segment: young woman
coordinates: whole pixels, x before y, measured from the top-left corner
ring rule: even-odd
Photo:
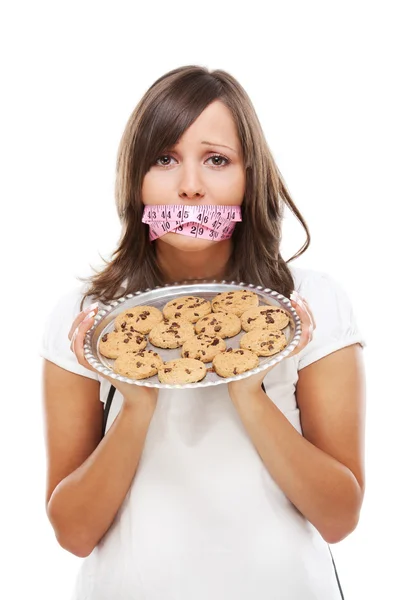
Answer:
[[[76,584],[73,600],[215,600],[314,599],[335,600],[343,597],[329,546],[350,534],[358,523],[364,492],[364,380],[362,348],[365,344],[346,293],[328,273],[290,266],[280,255],[281,227],[285,203],[305,227],[307,242],[294,259],[307,249],[310,239],[306,224],[291,199],[267,145],[250,99],[236,80],[226,72],[188,65],[167,73],[149,88],[129,119],[119,148],[115,197],[122,226],[120,244],[103,270],[61,298],[47,322],[41,354],[44,358],[43,386],[48,468],[46,503],[48,516],[60,546],[84,559]],[[99,374],[84,360],[83,342],[99,306],[129,293],[188,279],[240,281],[271,288],[290,298],[301,319],[303,331],[298,348],[280,363],[254,376],[209,388],[161,389],[126,384]],[[150,241],[148,225],[141,221],[146,207],[177,204],[185,206],[241,206],[242,218],[228,239],[193,238],[173,230]],[[102,436],[103,416],[109,416]]]

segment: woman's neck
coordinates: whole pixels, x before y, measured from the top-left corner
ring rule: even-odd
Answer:
[[[206,249],[199,251],[183,251],[159,240],[156,246],[156,259],[165,283],[172,283],[186,280],[195,279],[219,280],[224,279],[227,275],[227,270],[233,247],[230,239],[213,244]]]

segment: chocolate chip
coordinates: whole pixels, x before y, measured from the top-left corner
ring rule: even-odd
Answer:
[[[266,343],[268,342],[261,342],[260,345],[262,347],[268,344]]]
[[[185,369],[185,372],[189,374],[191,373],[191,370],[189,369]]]
[[[184,353],[184,357],[188,358],[189,356],[189,351],[185,351]]]
[[[268,350],[273,350],[274,348],[271,344],[269,347],[268,345]]]
[[[178,311],[180,309],[182,309],[183,305],[183,304],[179,305],[177,307]]]
[[[175,313],[174,317],[177,318],[181,316],[181,314],[182,313],[178,312],[176,313]]]
[[[214,338],[214,339],[211,344],[211,346],[215,346],[219,344],[219,340],[218,338]]]
[[[233,370],[233,374],[235,375],[239,374],[237,373],[237,369],[236,366]]]
[[[124,329],[125,328],[127,324],[125,320],[121,325],[121,328]]]
[[[205,328],[203,328],[199,331],[204,332],[205,332]]]
[[[214,331],[217,332],[221,330],[222,328],[222,326],[221,325],[217,325],[214,327]]]
[[[102,337],[102,341],[105,342],[106,342],[108,338],[108,334],[106,334]]]
[[[134,316],[133,313],[127,313],[126,316],[129,317],[133,317]]]
[[[232,352],[233,349],[231,347],[227,349],[226,352]]]
[[[244,354],[243,350],[237,350],[237,353],[243,355]]]
[[[136,363],[137,368],[138,367],[139,367],[143,365],[143,363],[139,361]]]
[[[151,364],[152,369],[153,368],[156,368],[156,365],[155,364]]]
[[[172,370],[172,368],[165,368],[164,371],[164,373],[171,372]]]
[[[200,351],[203,355],[203,356],[207,353],[203,350],[200,350]]]
[[[228,301],[227,300],[226,305],[231,305],[234,303],[229,301]]]
[[[194,316],[199,316],[199,314],[198,313],[194,313]]]
[[[136,342],[139,344],[143,342],[144,341],[142,337],[137,336],[136,338]]]
[[[126,343],[129,343],[130,339],[128,338],[127,338],[123,340],[125,344]]]

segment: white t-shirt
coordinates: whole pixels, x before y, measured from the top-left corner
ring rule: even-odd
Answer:
[[[109,530],[91,554],[83,560],[72,600],[266,600],[340,600],[341,596],[329,548],[315,527],[301,515],[273,480],[248,435],[229,396],[226,383],[214,387],[181,390],[161,389],[134,480]],[[295,288],[308,302],[316,320],[314,338],[300,353],[277,364],[264,378],[265,391],[298,432],[302,433],[295,393],[299,370],[340,348],[356,343],[367,345],[358,328],[350,300],[341,285],[327,273],[288,265],[295,280]],[[40,355],[65,369],[100,381],[100,401],[106,401],[110,386],[107,380],[79,365],[69,347],[68,332],[77,313],[84,286],[79,286],[61,299],[47,320]],[[119,412],[122,400],[120,393],[116,391],[108,418],[107,431]],[[93,300],[88,298],[85,307]]]

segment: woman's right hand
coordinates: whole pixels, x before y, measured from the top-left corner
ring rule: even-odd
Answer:
[[[158,397],[158,388],[126,383],[110,377],[104,374],[100,374],[89,364],[84,355],[84,341],[86,333],[92,326],[98,310],[98,304],[96,303],[91,305],[83,311],[79,313],[73,322],[68,337],[71,342],[70,347],[71,351],[75,354],[78,361],[83,367],[94,372],[107,380],[122,394],[125,404],[130,406],[140,404],[149,405],[155,409]]]

